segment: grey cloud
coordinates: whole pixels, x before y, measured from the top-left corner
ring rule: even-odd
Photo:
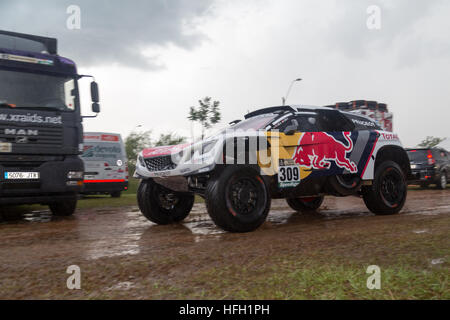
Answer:
[[[328,47],[343,53],[351,58],[364,58],[370,54],[374,54],[378,51],[391,50],[394,46],[399,52],[399,59],[398,64],[405,64],[407,61],[411,63],[416,63],[426,55],[425,49],[431,52],[441,52],[446,46],[441,43],[430,42],[424,43],[420,53],[412,51],[410,45],[399,46],[398,39],[410,38],[411,41],[415,43],[418,49],[421,45],[421,40],[420,36],[414,33],[414,26],[423,19],[429,17],[429,12],[446,1],[440,0],[430,0],[426,1],[418,0],[398,0],[394,1],[388,0],[349,0],[337,2],[338,11],[330,26],[330,30],[327,37]],[[366,26],[368,15],[366,11],[370,5],[378,5],[381,9],[381,30],[369,30]]]
[[[118,64],[138,68],[154,69],[160,67],[157,58],[144,56],[141,51],[148,48],[171,45],[191,49],[203,41],[205,36],[197,32],[185,32],[186,25],[192,23],[197,18],[206,14],[212,0],[153,0],[149,1],[143,0],[120,1],[116,0],[98,0],[94,1],[84,0],[43,0],[39,1],[21,0],[13,1],[0,1],[0,28],[6,30],[57,37],[59,41],[60,53],[74,59],[85,66],[96,65]],[[69,16],[66,12],[68,5],[78,5],[81,9],[81,30],[69,30],[66,26],[66,21]]]

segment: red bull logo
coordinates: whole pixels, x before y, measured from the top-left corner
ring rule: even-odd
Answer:
[[[332,161],[339,167],[346,169],[352,173],[356,173],[358,170],[356,164],[348,159],[348,154],[352,151],[354,147],[350,132],[344,132],[343,134],[347,142],[347,145],[337,140],[332,136],[324,132],[315,132],[313,133],[304,133],[300,139],[299,146],[296,151],[293,158],[296,163],[303,167],[320,170],[329,169]]]

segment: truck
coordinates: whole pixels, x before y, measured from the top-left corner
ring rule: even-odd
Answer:
[[[0,30],[0,205],[33,204],[49,205],[52,213],[58,216],[69,216],[75,212],[78,194],[83,188],[84,166],[79,156],[83,149],[83,129],[80,108],[80,98],[78,81],[82,78],[91,76],[78,75],[76,64],[71,60],[58,55],[57,48],[57,39]],[[93,80],[91,84],[92,111],[96,114],[100,113],[98,84]]]
[[[271,199],[286,199],[287,204],[295,211],[314,211],[319,209],[326,195],[341,197],[350,196],[359,196],[371,212],[378,215],[392,215],[401,212],[407,197],[407,182],[411,177],[410,162],[397,134],[383,130],[373,119],[359,114],[319,106],[292,105],[263,108],[247,114],[244,120],[232,122],[230,127],[201,141],[184,145],[147,148],[138,154],[135,177],[141,179],[137,195],[138,205],[143,215],[154,224],[166,224],[180,222],[189,215],[195,200],[194,195],[204,197],[208,213],[217,226],[229,232],[247,232],[255,230],[265,221],[270,209]]]

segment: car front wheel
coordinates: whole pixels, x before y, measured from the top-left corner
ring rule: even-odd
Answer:
[[[397,163],[391,161],[387,161],[379,165],[375,173],[375,177],[372,186],[367,186],[362,189],[363,197],[365,204],[370,211],[378,215],[391,215],[400,212],[405,203],[407,195],[407,184],[405,175]]]
[[[210,180],[207,186],[205,196],[208,213],[216,225],[227,231],[234,232],[249,232],[254,230],[264,223],[270,209],[271,200],[268,189],[264,181],[255,168],[248,166],[229,166]]]
[[[138,206],[145,217],[152,222],[162,225],[179,222],[185,219],[189,214],[193,206],[195,198],[193,194],[175,192],[165,188],[157,184],[152,180],[142,180],[139,186],[137,194]]]

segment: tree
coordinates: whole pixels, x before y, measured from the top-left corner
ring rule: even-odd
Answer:
[[[129,172],[134,173],[136,166],[136,162],[138,154],[144,149],[156,146],[164,146],[175,145],[183,143],[186,139],[174,133],[161,134],[158,140],[155,143],[151,137],[152,131],[136,132],[133,131],[125,140],[125,147],[128,160]]]
[[[155,146],[165,146],[176,145],[184,143],[186,140],[186,138],[184,137],[179,136],[175,133],[171,132],[172,133],[162,134],[161,134],[158,141],[156,141]]]
[[[202,100],[198,101],[200,105],[198,109],[192,106],[189,113],[188,120],[198,122],[202,125],[202,139],[204,138],[204,134],[206,129],[212,128],[212,125],[217,124],[221,119],[221,113],[219,107],[221,102],[217,101],[212,101],[212,97],[206,97]]]
[[[418,147],[423,148],[432,148],[438,145],[442,142],[446,140],[446,138],[442,138],[430,136],[426,136],[428,137],[422,141],[418,146]]]
[[[136,162],[139,152],[146,148],[151,147],[152,143],[151,136],[151,131],[147,131],[143,132],[131,132],[129,136],[125,140],[125,147],[128,160],[129,172],[133,173],[136,167]]]

